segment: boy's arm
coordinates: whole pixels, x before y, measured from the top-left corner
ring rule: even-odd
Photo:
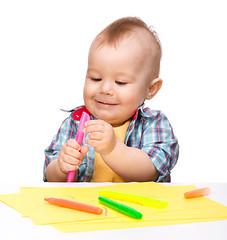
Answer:
[[[87,143],[92,146],[93,146],[96,152],[100,153],[104,161],[120,176],[126,181],[151,181],[162,180],[164,177],[169,175],[171,170],[177,161],[179,148],[177,140],[174,135],[171,127],[166,117],[160,114],[160,116],[157,116],[155,121],[151,122],[147,121],[146,125],[143,129],[142,145],[142,149],[127,146],[123,143],[116,139],[113,129],[111,125],[101,120],[96,120],[88,121],[86,124],[85,132],[90,134]]]
[[[116,140],[116,144],[114,148],[110,153],[106,154],[101,154],[102,157],[105,162],[120,176],[126,181],[132,182],[133,181],[141,182],[150,181],[155,181],[159,178],[159,173],[152,162],[151,162],[150,158],[147,153],[146,153],[142,150],[133,147],[129,147],[125,145],[125,144],[118,140]]]
[[[142,150],[133,147],[129,147],[120,141],[116,139],[113,129],[111,125],[101,120],[94,120],[86,122],[85,133],[90,133],[88,142],[86,143],[94,147],[95,151],[99,153],[108,166],[126,181],[154,181],[158,179],[159,174],[155,167],[151,161],[147,153]]]

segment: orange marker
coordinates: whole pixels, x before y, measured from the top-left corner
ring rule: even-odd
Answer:
[[[209,195],[210,193],[210,188],[208,187],[204,187],[206,188],[202,188],[189,191],[184,193],[184,197],[188,199],[189,198],[201,197],[202,196]]]
[[[50,197],[52,198],[44,198],[44,200],[51,204],[56,205],[62,207],[68,208],[80,211],[82,211],[95,214],[102,214],[103,210],[101,208],[94,206],[86,204],[73,201],[65,199],[59,198],[54,198]]]

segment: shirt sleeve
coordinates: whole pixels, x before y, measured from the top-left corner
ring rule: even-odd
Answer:
[[[73,138],[74,135],[75,137],[76,126],[75,122],[72,119],[71,115],[69,115],[71,116],[64,120],[57,133],[53,138],[51,143],[50,146],[47,147],[44,152],[45,154],[45,158],[43,172],[43,181],[47,182],[46,175],[46,169],[50,162],[58,158],[61,147],[69,140],[67,139]]]
[[[150,158],[152,162],[158,171],[160,175],[157,181],[161,181],[168,176],[173,168],[177,162],[179,153],[179,148],[178,141],[173,132],[173,130],[168,120],[165,115],[158,111],[157,115],[153,118],[147,118],[145,121],[143,134],[142,141],[142,150],[146,152]]]

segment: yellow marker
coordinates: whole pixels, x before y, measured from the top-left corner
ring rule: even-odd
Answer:
[[[150,207],[159,208],[163,208],[167,206],[168,202],[164,200],[156,198],[143,196],[144,195],[136,195],[124,193],[111,191],[101,191],[100,190],[99,195],[103,197],[115,199],[124,201],[129,202],[141,204],[141,205]]]

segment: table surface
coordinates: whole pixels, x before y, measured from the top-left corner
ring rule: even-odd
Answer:
[[[115,230],[113,230],[72,233],[62,233],[50,226],[35,226],[30,218],[21,217],[21,214],[12,208],[1,202],[0,203],[0,219],[1,223],[0,228],[0,239],[21,239],[28,240],[41,239],[55,240],[74,239],[93,240],[95,239],[100,240],[104,239],[113,240],[127,239],[132,240],[145,239],[153,239],[157,240],[162,239],[174,240],[179,239],[189,240],[204,239],[209,240],[214,239],[223,240],[227,240],[227,220],[208,222],[164,226]],[[0,194],[20,193],[20,187],[85,187],[100,186],[111,183],[44,183],[28,185],[29,184],[6,184],[0,183]],[[170,186],[177,185],[194,185],[199,188],[208,186],[212,189],[209,198],[227,206],[227,183],[203,183],[177,184],[169,183],[164,185]]]

